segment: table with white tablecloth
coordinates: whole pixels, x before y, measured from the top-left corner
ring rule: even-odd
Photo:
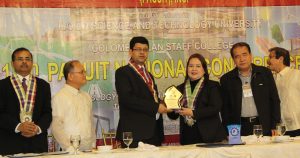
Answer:
[[[131,149],[128,151],[124,149],[115,149],[108,152],[92,152],[82,153],[78,155],[71,155],[67,154],[61,155],[45,155],[40,157],[45,158],[75,158],[73,157],[82,158],[298,158],[300,155],[300,140],[296,140],[292,141],[279,143],[270,142],[266,143],[258,143],[243,145],[238,145],[219,147],[197,147],[196,145],[176,146],[163,146],[158,149],[154,150],[147,150]]]

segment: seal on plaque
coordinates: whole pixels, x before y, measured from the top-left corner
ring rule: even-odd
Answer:
[[[171,86],[170,87],[166,89],[165,94],[164,101],[167,107],[167,109],[181,109],[181,107],[180,102],[183,96],[181,92],[173,85]]]

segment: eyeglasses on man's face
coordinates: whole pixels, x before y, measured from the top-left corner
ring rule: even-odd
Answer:
[[[82,74],[86,74],[86,71],[84,70],[80,71],[73,71],[70,73],[78,73],[84,75]]]
[[[133,48],[133,51],[140,52],[149,52],[149,49],[147,48],[141,49],[143,48]]]
[[[31,62],[33,60],[29,57],[24,58],[20,57],[21,58],[16,58],[15,61],[20,62],[26,61],[27,62]]]

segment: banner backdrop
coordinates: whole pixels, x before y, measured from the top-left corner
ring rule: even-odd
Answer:
[[[269,48],[276,46],[283,47],[291,51],[293,67],[299,69],[300,61],[300,10],[299,1],[258,1],[230,0],[226,4],[221,1],[211,1],[211,3],[193,0],[135,0],[119,1],[115,0],[86,3],[79,1],[41,1],[37,0],[11,1],[5,0],[0,3],[0,42],[0,80],[14,72],[10,64],[12,51],[19,47],[26,47],[33,53],[34,63],[33,73],[49,82],[53,96],[65,83],[62,72],[64,63],[72,59],[77,59],[84,63],[87,73],[88,84],[82,89],[89,93],[93,100],[93,105],[95,124],[97,131],[97,137],[101,139],[101,129],[108,131],[115,131],[119,116],[118,107],[118,97],[115,90],[114,79],[115,70],[128,62],[129,41],[132,37],[141,35],[147,37],[150,42],[150,52],[146,67],[154,76],[162,99],[165,88],[173,85],[177,85],[184,81],[186,61],[191,54],[200,53],[206,58],[211,79],[218,80],[220,76],[234,68],[234,64],[230,56],[229,50],[235,42],[245,41],[250,44],[254,58],[253,62],[258,65],[266,66],[266,62]],[[178,135],[178,121],[171,121],[164,115],[165,135]],[[173,143],[167,139],[166,143]]]

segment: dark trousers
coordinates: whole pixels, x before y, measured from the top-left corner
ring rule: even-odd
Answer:
[[[298,129],[296,130],[290,131],[286,131],[285,135],[288,135],[292,137],[300,136],[300,129]]]
[[[130,144],[130,148],[136,148],[138,147],[138,143],[141,142],[148,144],[154,145],[157,146],[161,146],[162,140],[163,139],[159,137],[159,130],[155,129],[155,133],[153,137],[149,139],[137,140],[132,140],[134,141]],[[123,141],[121,141],[121,146],[122,148],[126,148],[127,147],[126,144],[125,145]]]
[[[241,136],[244,136],[253,135],[253,125],[257,125],[261,124],[259,122],[259,118],[257,117],[241,117]]]
[[[189,126],[186,124],[182,122],[179,122],[184,124],[181,124],[181,129],[182,127],[181,132],[183,133],[180,133],[180,144],[182,145],[195,144],[200,143],[204,143],[204,142],[201,135],[200,134],[199,130],[198,129],[198,122],[196,122],[193,126]]]

